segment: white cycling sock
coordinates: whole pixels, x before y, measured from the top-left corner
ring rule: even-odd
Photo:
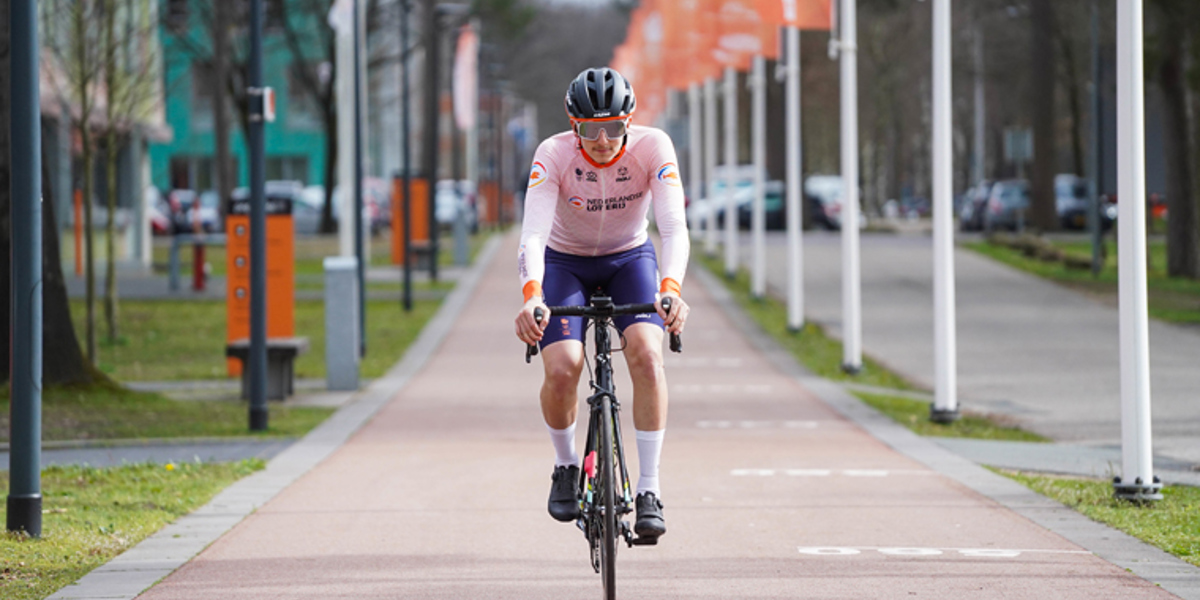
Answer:
[[[637,494],[639,495],[645,492],[652,492],[661,499],[658,470],[665,430],[654,431],[636,431],[636,440],[638,452],[639,470],[639,477],[637,487]]]
[[[579,465],[579,457],[576,450],[575,443],[575,432],[576,426],[573,422],[570,426],[565,429],[555,429],[547,425],[556,454],[555,466],[562,466]]]

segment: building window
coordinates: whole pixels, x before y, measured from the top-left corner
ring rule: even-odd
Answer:
[[[267,157],[265,179],[270,180],[293,180],[308,185],[308,159],[304,156],[276,156],[274,157]]]
[[[287,105],[286,124],[289,129],[300,130],[319,130],[321,126],[320,111],[317,104],[305,83],[306,76],[310,82],[319,81],[317,65],[312,63],[302,63],[296,62],[289,67],[288,74]]]
[[[191,95],[191,126],[194,131],[212,131],[214,124],[214,93],[217,86],[213,69],[210,63],[195,61],[192,66]]]
[[[169,31],[174,34],[178,34],[186,32],[190,13],[189,0],[168,0],[164,20]]]

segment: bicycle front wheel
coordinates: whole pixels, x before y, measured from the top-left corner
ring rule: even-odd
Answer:
[[[611,408],[611,399],[605,396],[601,404],[601,426],[600,445],[598,449],[600,502],[601,514],[601,539],[600,556],[602,581],[606,600],[616,600],[615,566],[617,532],[617,519],[615,501],[615,487],[617,483],[615,476],[615,455],[613,441],[613,429],[616,425],[613,420],[613,414]]]

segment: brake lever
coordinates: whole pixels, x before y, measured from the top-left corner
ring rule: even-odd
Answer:
[[[669,332],[669,346],[671,351],[677,353],[682,353],[682,343],[680,334],[675,332]],[[660,302],[665,312],[669,312],[672,304],[671,297],[663,297]]]
[[[538,354],[538,346],[535,344],[528,344],[526,349],[525,358],[525,362],[529,365],[532,357]],[[544,314],[541,307],[537,307],[534,311],[535,322],[540,322]]]

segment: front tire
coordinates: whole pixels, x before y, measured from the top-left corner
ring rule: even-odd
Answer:
[[[617,529],[615,494],[613,430],[614,425],[612,417],[611,398],[603,397],[601,407],[602,419],[601,426],[600,447],[598,451],[601,518],[601,573],[605,600],[616,600],[615,581],[615,568]]]

